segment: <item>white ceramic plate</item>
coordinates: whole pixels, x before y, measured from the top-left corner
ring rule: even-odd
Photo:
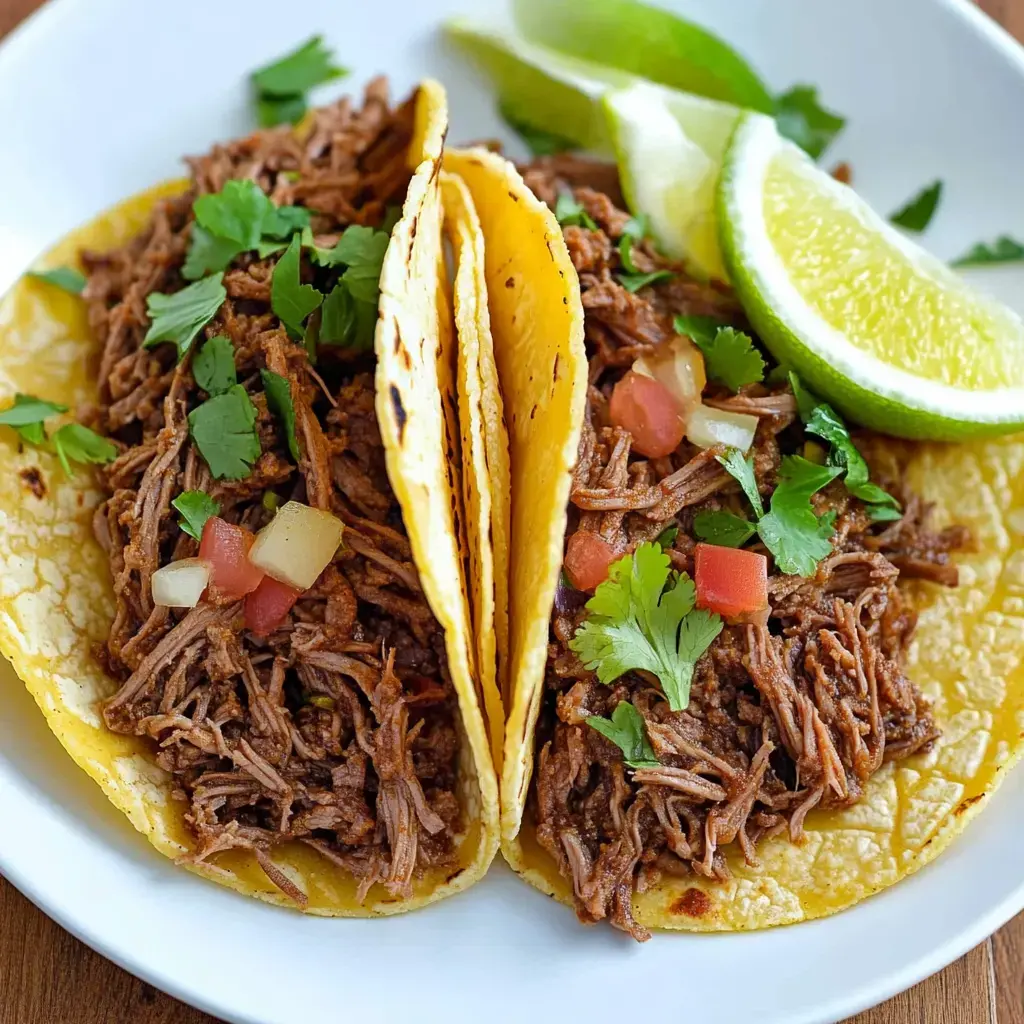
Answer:
[[[972,947],[1024,906],[1018,823],[1024,816],[1024,772],[1014,773],[983,816],[938,862],[883,894],[829,920],[766,932],[726,936],[659,936],[639,948],[608,928],[584,929],[569,912],[518,881],[500,864],[471,892],[411,916],[383,921],[324,921],[274,909],[199,880],[157,856],[68,759],[8,666],[0,665],[0,870],[52,917],[106,955],[158,987],[230,1021],[251,1024],[400,1020],[517,1022],[536,1014],[621,1022],[644,1017],[715,1024],[817,1024],[845,1017],[914,983]],[[454,141],[500,134],[489,96],[439,38],[436,25],[444,15],[498,9],[501,0],[290,0],[181,0],[157,5],[131,0],[54,0],[0,47],[0,292],[39,253],[68,229],[131,192],[179,172],[178,156],[250,129],[244,75],[314,32],[323,32],[354,72],[350,89],[382,69],[402,91],[428,72],[446,82],[451,95]],[[858,187],[885,212],[938,176],[947,181],[946,199],[927,241],[943,257],[1004,232],[1024,238],[1023,167],[1024,51],[961,0],[676,0],[679,10],[714,28],[748,54],[775,87],[812,81],[851,122],[830,157],[851,159]],[[1021,276],[997,272],[987,277],[1013,292]]]

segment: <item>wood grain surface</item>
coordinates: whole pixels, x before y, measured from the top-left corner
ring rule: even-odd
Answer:
[[[181,1004],[111,964],[52,922],[0,877],[0,1024],[218,1024],[212,1017]],[[941,972],[891,1000],[850,1020],[845,1024],[1024,1024],[1024,913],[990,939]],[[1024,39],[1024,0],[979,0],[979,6],[1019,38]],[[38,6],[39,0],[0,0],[0,38]]]

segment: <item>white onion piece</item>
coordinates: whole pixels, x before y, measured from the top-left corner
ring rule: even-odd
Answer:
[[[188,558],[173,562],[157,570],[151,577],[152,598],[155,605],[174,608],[194,608],[198,603],[209,582],[210,574],[210,567],[208,563],[198,558]]]
[[[651,354],[642,356],[635,360],[632,367],[633,371],[659,381],[672,395],[679,407],[680,417],[686,422],[694,408],[699,405],[701,395],[706,383],[706,377],[703,355],[689,339],[677,334],[670,342],[659,344]]]
[[[752,444],[758,421],[756,416],[725,411],[700,405],[691,414],[687,424],[686,436],[693,444],[706,449],[718,444],[736,448],[745,453]]]
[[[331,514],[294,501],[289,501],[280,508],[271,522],[258,533],[249,553],[249,561],[274,579],[304,591],[312,586],[320,574],[331,561],[341,541],[343,530],[343,523]]]

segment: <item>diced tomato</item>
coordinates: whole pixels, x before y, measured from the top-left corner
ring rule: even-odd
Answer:
[[[695,553],[696,604],[701,607],[730,619],[767,608],[767,560],[764,554],[703,543],[697,543]]]
[[[678,405],[670,392],[661,382],[629,370],[615,386],[609,405],[609,415],[614,424],[631,432],[634,450],[649,458],[663,457],[673,452],[683,439],[685,428]]]
[[[249,630],[259,636],[266,636],[279,626],[303,591],[278,581],[269,576],[265,576],[254,591],[246,597],[244,609],[245,623]]]
[[[205,524],[200,545],[199,557],[211,566],[211,574],[207,597],[212,603],[219,604],[231,603],[252,592],[258,587],[265,574],[249,562],[248,553],[254,541],[254,534],[243,527],[230,524],[218,517],[210,517]]]
[[[618,556],[614,548],[597,533],[581,530],[573,534],[569,540],[564,561],[564,567],[571,583],[577,590],[591,592],[607,578],[609,566]]]

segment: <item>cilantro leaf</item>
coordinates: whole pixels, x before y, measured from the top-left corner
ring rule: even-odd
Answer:
[[[798,85],[776,98],[775,104],[775,119],[780,134],[794,142],[816,160],[845,126],[845,118],[821,106],[815,86]]]
[[[576,201],[572,193],[567,191],[560,191],[557,197],[555,209],[555,216],[561,226],[580,226],[592,230],[596,230],[597,226],[582,204]]]
[[[40,399],[30,395],[15,393],[13,405],[0,412],[0,424],[11,426],[25,442],[37,445],[43,444],[46,439],[43,421],[51,416],[69,411],[67,406]]]
[[[831,538],[836,516],[834,510],[820,517],[816,515],[810,501],[811,496],[836,478],[843,471],[838,466],[820,466],[797,456],[786,456],[782,461],[779,473],[779,483],[772,496],[770,510],[758,523],[758,534],[774,556],[777,567],[785,574],[811,576],[816,572],[818,562],[832,552]]]
[[[300,121],[308,109],[305,97],[300,95],[279,98],[268,96],[258,96],[256,100],[256,107],[257,123],[262,127],[267,128],[286,123],[295,124]]]
[[[300,95],[319,85],[347,75],[349,70],[333,64],[333,53],[324,45],[322,36],[316,34],[295,50],[252,73],[252,83],[260,95],[282,97]]]
[[[682,710],[687,706],[695,663],[722,629],[721,617],[694,608],[695,588],[689,576],[670,570],[670,559],[656,542],[639,545],[635,552],[611,564],[607,580],[600,585],[585,607],[589,614],[569,644],[587,668],[596,672],[600,681],[607,684],[632,670],[646,670],[656,675],[672,710]]]
[[[643,274],[619,274],[618,279],[619,283],[630,293],[635,293],[647,286],[673,277],[673,273],[666,269]]]
[[[890,215],[890,222],[906,230],[918,233],[922,232],[927,228],[935,213],[940,201],[943,189],[943,184],[942,180],[937,180],[930,185],[924,188],[897,211]]]
[[[565,136],[550,132],[532,125],[513,111],[511,105],[503,102],[499,106],[498,113],[512,131],[518,134],[534,157],[556,154],[582,148],[578,142]]]
[[[724,456],[716,456],[717,461],[739,482],[751,505],[758,519],[764,515],[764,509],[754,473],[752,457],[745,459],[742,453],[736,448],[730,448]]]
[[[384,232],[390,237],[394,229],[402,215],[402,207],[399,205],[387,205],[385,216],[379,229]]]
[[[144,347],[150,348],[162,342],[172,342],[177,345],[179,362],[185,356],[198,333],[208,322],[214,318],[227,297],[221,274],[217,273],[196,282],[173,294],[151,293],[147,299],[147,310],[151,323],[144,340]]]
[[[261,454],[259,439],[255,427],[257,411],[242,385],[236,383],[224,393],[211,398],[194,409],[188,416],[190,433],[215,478],[243,479],[250,473],[252,465]]]
[[[709,543],[721,546],[739,548],[756,533],[757,527],[749,521],[726,510],[702,511],[694,517],[693,527],[698,538]]]
[[[355,299],[376,304],[379,298],[379,282],[383,263],[390,239],[388,233],[359,225],[350,225],[331,250],[318,250],[317,259],[322,266],[347,265],[342,280]]]
[[[193,360],[193,376],[200,387],[212,396],[222,393],[238,382],[234,360],[234,350],[231,340],[223,335],[217,335],[204,343],[198,350]]]
[[[898,520],[903,517],[903,513],[899,508],[889,507],[882,505],[869,505],[866,509],[866,514],[869,520],[873,522],[886,522]]]
[[[660,763],[657,758],[647,736],[643,718],[630,701],[620,701],[614,710],[610,720],[596,715],[588,716],[585,722],[620,748],[624,761],[628,766],[635,768],[659,767]]]
[[[713,339],[692,338],[703,353],[708,376],[723,384],[735,393],[744,385],[762,381],[764,377],[765,363],[750,337],[745,333],[729,327],[723,327],[718,329]]]
[[[300,456],[295,431],[295,412],[289,384],[286,378],[268,369],[260,369],[261,376],[269,407],[283,425],[290,454],[298,462]]]
[[[951,262],[951,266],[958,267],[1024,261],[1024,245],[1007,235],[1001,235],[990,245],[983,242],[975,244],[970,250]]]
[[[331,345],[348,345],[355,326],[355,304],[347,287],[342,283],[338,283],[327,296],[322,307],[319,334],[320,343]]]
[[[182,515],[178,524],[181,530],[196,540],[201,540],[204,527],[208,519],[219,514],[221,505],[203,490],[190,490],[184,492],[171,501],[171,505]]]
[[[190,246],[182,270],[182,276],[188,280],[196,280],[208,274],[223,271],[242,250],[234,240],[217,237],[195,222],[192,228]]]
[[[54,434],[52,439],[56,453],[65,471],[69,476],[73,474],[71,463],[92,464],[105,464],[114,460],[118,454],[118,448],[112,442],[79,423],[68,423],[58,429]]]
[[[695,315],[689,316],[679,315],[674,318],[674,329],[677,333],[688,337],[699,346],[712,344],[717,333],[724,325],[715,318],[708,316]]]
[[[293,337],[302,337],[305,318],[322,304],[324,297],[314,286],[300,283],[300,258],[301,242],[299,236],[294,236],[274,269],[271,284],[271,307]]]
[[[679,533],[679,526],[674,524],[665,528],[656,538],[656,542],[663,550],[667,550],[672,547]]]
[[[821,401],[815,394],[806,388],[795,372],[787,371],[786,375],[796,401],[801,420],[806,424]]]
[[[51,284],[71,294],[80,295],[84,289],[87,282],[85,275],[75,268],[65,266],[50,269],[26,272],[28,277]]]
[[[270,211],[264,215],[262,226],[262,234],[267,237],[279,240],[289,240],[295,232],[300,232],[310,227],[311,219],[311,212],[308,208],[296,206],[275,207],[271,206]]]

